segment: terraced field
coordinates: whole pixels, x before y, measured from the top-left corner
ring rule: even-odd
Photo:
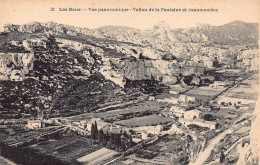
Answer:
[[[100,149],[100,147],[91,145],[91,140],[83,137],[75,136],[68,136],[58,140],[53,140],[53,139],[40,143],[30,146],[34,149],[39,151],[40,153],[53,156],[54,157],[69,163],[72,162],[81,157],[88,154]]]

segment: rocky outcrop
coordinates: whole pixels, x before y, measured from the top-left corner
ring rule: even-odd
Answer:
[[[25,75],[29,73],[30,70],[33,70],[34,64],[34,59],[35,61],[34,54],[32,53],[1,53],[0,56],[0,65],[1,63],[0,76],[1,80],[7,80],[22,81],[25,77]]]
[[[91,30],[85,28],[81,28],[49,22],[45,23],[35,22],[18,26],[12,25],[6,25],[5,29],[8,31],[18,31],[24,33],[37,33],[37,32],[61,35],[61,38],[56,39],[59,47],[64,50],[67,54],[72,53],[66,49],[69,48],[75,50],[80,56],[84,58],[88,66],[88,69],[98,71],[107,78],[119,85],[123,86],[124,77],[131,79],[142,80],[152,78],[159,79],[166,83],[176,83],[178,78],[174,66],[175,58],[181,58],[188,59],[185,64],[180,62],[180,66],[195,66],[200,65],[210,69],[214,69],[214,61],[232,66],[239,52],[225,48],[208,46],[209,39],[206,32],[210,31],[214,28],[208,25],[199,25],[193,28],[185,29],[171,29],[169,25],[165,22],[160,22],[154,26],[151,30],[140,30],[126,27],[110,26],[103,27]],[[64,35],[76,36],[80,34],[91,35],[95,37],[118,41],[112,42],[97,42],[94,44],[87,44],[80,39],[73,40],[69,39],[65,39]],[[28,51],[32,51],[35,45],[46,47],[46,38],[33,38],[24,40],[20,44]],[[251,58],[246,57],[244,52],[241,56],[241,63],[247,66],[254,66],[247,70],[258,67]],[[117,66],[118,60],[123,66],[124,60],[119,58],[132,58],[139,59],[136,64],[132,63],[131,65],[126,64],[124,74],[121,66]],[[92,71],[83,70],[79,65],[76,69],[89,75]],[[187,76],[191,75],[189,68],[184,70],[183,76]],[[78,63],[78,59],[72,59],[74,64]],[[196,79],[193,84],[198,84],[200,80]],[[117,56],[113,59],[108,52],[112,52],[112,57]],[[25,67],[24,71],[25,75],[28,72]],[[167,54],[172,56],[165,58]],[[18,46],[17,42],[12,42]]]
[[[4,31],[6,32],[17,31],[19,27],[19,25],[7,24],[4,26]]]
[[[99,72],[108,80],[110,80],[116,84],[123,88],[125,85],[125,80],[124,75],[121,68],[120,67],[124,61],[121,61],[117,59],[113,59],[115,60],[107,60],[103,61],[103,66],[100,67]],[[115,63],[122,63],[119,65],[115,65]]]
[[[256,164],[258,163],[260,150],[259,147],[259,131],[260,117],[260,113],[257,107],[259,107],[259,100],[257,100],[256,105],[256,107],[253,114],[254,115],[253,117],[250,133],[249,132],[250,139],[250,143],[245,143],[243,146],[243,143],[237,146],[237,149],[239,154],[239,158],[237,162],[237,164]]]
[[[176,76],[174,76],[172,72],[174,68],[173,67],[172,62],[160,60],[136,60],[130,61],[132,60],[127,60],[125,63],[124,74],[125,78],[129,79],[130,80],[150,80],[154,79],[155,80],[160,81],[165,84],[168,85],[176,84],[178,80]]]
[[[31,22],[33,23],[26,24],[19,26],[18,31],[20,32],[33,33],[42,31],[42,27],[43,28],[41,24],[42,23],[36,22]]]
[[[259,69],[259,53],[258,49],[251,49],[249,50],[245,50],[239,55],[238,55],[237,59],[239,63],[241,66],[242,67],[244,66],[245,67],[247,71],[258,71]]]
[[[125,77],[130,80],[149,80],[153,78],[157,80],[160,80],[161,76],[162,78],[162,73],[155,67],[153,65],[152,61],[148,60],[137,60],[135,61],[128,61],[126,62],[125,71]]]

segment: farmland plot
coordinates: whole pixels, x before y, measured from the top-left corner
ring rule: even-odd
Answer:
[[[129,127],[137,127],[146,126],[162,124],[167,123],[173,121],[173,119],[172,118],[164,117],[156,115],[148,115],[150,116],[137,117],[126,120],[122,120],[114,123],[116,124],[123,125]]]

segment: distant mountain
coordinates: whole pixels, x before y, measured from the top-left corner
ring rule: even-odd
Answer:
[[[123,42],[130,42],[138,44],[144,44],[152,46],[158,45],[158,43],[154,43],[154,39],[158,39],[168,44],[168,41],[176,43],[181,42],[200,42],[199,35],[205,35],[208,39],[208,43],[212,44],[231,45],[242,45],[246,44],[257,45],[258,41],[259,31],[258,32],[259,26],[257,23],[247,23],[240,21],[235,21],[219,26],[211,26],[207,24],[200,24],[193,28],[185,29],[170,29],[169,23],[162,21],[156,24],[155,24],[152,30],[140,30],[135,28],[123,26],[113,26],[111,25],[105,26],[95,29],[82,28],[50,22],[44,23],[34,22],[22,25],[14,25],[10,24],[5,26],[5,31],[16,31],[30,33],[42,32],[46,33],[57,34],[64,34],[74,36],[78,36],[82,34],[87,35],[93,36],[99,38],[103,38],[117,40]],[[164,47],[168,46],[161,43],[159,43],[160,46],[154,48],[161,49],[158,47]],[[193,38],[197,36],[196,40]],[[185,33],[185,36],[182,34]],[[188,37],[192,35],[192,37]]]
[[[213,26],[209,29],[202,29],[201,32],[208,36],[209,41],[213,44],[232,45],[237,45],[252,44],[256,45],[258,43],[259,33],[259,25],[256,23],[247,23],[240,21],[235,21],[219,26]]]
[[[99,30],[103,31],[118,30],[130,30],[135,31],[139,31],[141,30],[131,27],[125,26],[121,26],[107,25],[108,26],[103,26],[96,29]]]

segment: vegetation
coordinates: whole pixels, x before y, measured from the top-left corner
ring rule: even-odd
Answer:
[[[97,143],[111,149],[116,150],[120,152],[122,152],[132,147],[133,145],[132,136],[127,134],[126,132],[116,133],[104,133],[102,129],[98,130],[96,121],[91,127],[91,137],[94,141],[94,143]]]

